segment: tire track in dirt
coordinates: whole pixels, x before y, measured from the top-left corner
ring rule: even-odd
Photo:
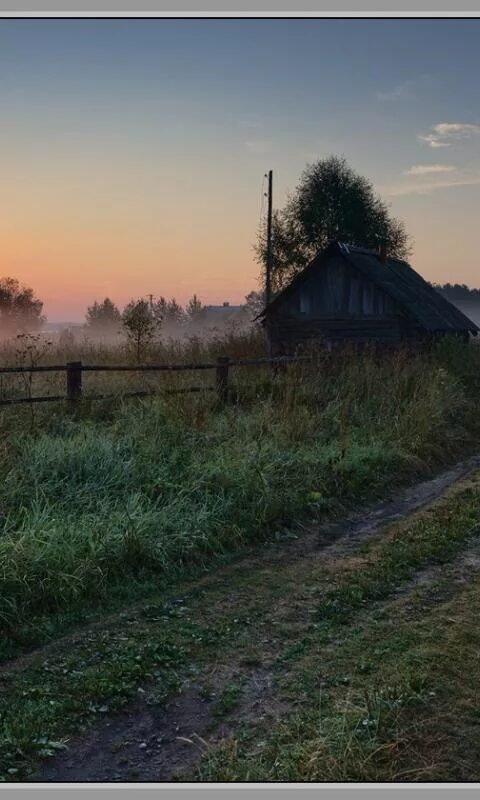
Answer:
[[[247,567],[252,569],[266,563],[290,563],[294,560],[300,560],[307,555],[321,552],[321,559],[332,560],[354,551],[361,543],[375,536],[379,529],[406,518],[455,488],[457,484],[480,468],[480,454],[476,454],[431,478],[397,491],[390,498],[356,512],[352,512],[335,522],[315,522],[301,527],[297,533],[265,544],[258,554],[244,556],[238,555],[233,563],[196,579],[182,583],[182,595],[188,592],[189,586],[207,588],[227,578],[234,578],[236,572]],[[120,612],[114,612],[67,635],[25,653],[12,660],[0,663],[0,675],[22,670],[38,659],[46,657],[60,647],[79,644],[87,633],[106,627],[113,621],[118,620]],[[136,603],[129,607],[128,612],[133,614],[144,606],[149,600]]]
[[[244,669],[244,681],[239,702],[233,711],[219,719],[217,712],[217,701],[204,693],[205,678],[220,693],[239,664],[224,664],[216,677],[206,669],[203,679],[185,687],[183,692],[162,705],[149,703],[148,692],[138,701],[122,711],[102,720],[84,733],[71,739],[68,750],[43,766],[31,780],[50,781],[167,781],[187,775],[195,768],[207,746],[232,734],[238,724],[265,717],[274,724],[292,705],[276,695],[272,675],[268,669]],[[302,540],[295,540],[277,546],[274,551],[239,562],[260,565],[286,559],[300,561],[321,548],[321,558],[332,562],[349,554],[384,527],[408,520],[414,514],[440,498],[442,500],[461,486],[465,489],[465,479],[480,468],[480,456],[475,456],[436,477],[407,490],[363,513],[352,515],[342,522],[312,531]],[[410,583],[398,590],[404,594],[426,585],[440,575],[442,567],[426,566]],[[467,574],[479,570],[478,542],[455,559],[455,564]],[[208,575],[203,581],[213,580]]]
[[[245,670],[246,679],[242,689],[240,701],[233,711],[219,719],[216,714],[217,702],[214,697],[203,694],[204,682],[195,683],[163,705],[149,705],[148,695],[130,708],[98,723],[87,732],[71,740],[68,752],[45,764],[31,780],[52,782],[157,782],[186,779],[191,775],[205,752],[219,741],[234,736],[240,724],[262,721],[272,727],[281,720],[283,714],[292,711],[294,705],[276,694],[274,675],[269,669]],[[451,581],[449,596],[480,572],[480,543],[477,539],[450,564],[429,566],[419,572],[413,581],[402,587],[388,600],[375,603],[364,612],[368,615],[390,604],[404,603],[409,594],[419,591],[416,603],[421,602],[423,608],[445,602],[448,597],[434,593],[429,598],[429,584],[441,576]],[[234,672],[234,665],[230,664],[222,669],[216,680],[212,673],[205,675],[211,687],[219,693]],[[337,639],[323,648],[325,653],[337,648],[339,644]]]
[[[179,779],[193,771],[206,749],[215,742],[232,735],[238,724],[268,717],[274,725],[291,706],[275,698],[272,676],[268,670],[258,669],[250,671],[243,687],[241,701],[235,711],[220,719],[216,714],[217,703],[215,699],[203,696],[201,684],[194,684],[162,706],[148,705],[148,700],[137,704],[130,709],[98,723],[85,734],[72,740],[68,752],[45,764],[31,780],[54,782],[119,782],[142,781],[159,782]]]

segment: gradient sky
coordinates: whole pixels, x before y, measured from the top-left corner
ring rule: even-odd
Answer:
[[[205,303],[240,302],[257,283],[258,267],[251,252],[261,210],[263,174],[274,169],[274,205],[279,208],[307,162],[332,154],[344,155],[355,169],[370,178],[395,215],[403,219],[414,240],[412,263],[428,280],[465,282],[480,286],[476,241],[480,218],[480,20],[229,20],[107,19],[103,20],[1,19],[0,24],[1,170],[0,275],[11,275],[32,286],[44,302],[49,320],[82,320],[87,304],[108,295],[119,304],[151,292],[185,302],[195,291]]]

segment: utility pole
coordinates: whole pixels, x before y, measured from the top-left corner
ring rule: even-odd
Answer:
[[[267,246],[266,269],[265,298],[267,306],[271,299],[271,276],[273,264],[272,237],[272,205],[273,183],[273,172],[271,169],[268,173],[268,200],[267,223]]]
[[[149,298],[149,302],[150,310],[153,311],[153,294],[150,293],[148,296]]]

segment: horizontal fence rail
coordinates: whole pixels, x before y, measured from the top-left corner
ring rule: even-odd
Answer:
[[[176,364],[115,365],[85,365],[81,362],[70,362],[61,365],[8,367],[0,367],[0,374],[20,373],[67,372],[72,364],[78,364],[82,372],[100,372],[117,371],[121,372],[178,371],[210,370],[217,368],[219,359],[217,361],[208,363]],[[221,358],[228,358],[229,367],[265,365],[307,361],[312,359],[308,356],[284,356],[271,358],[267,357],[256,359],[230,359],[226,356]]]
[[[63,365],[0,367],[0,374],[28,374],[54,372],[66,372],[66,394],[35,397],[0,399],[0,406],[9,406],[19,404],[29,404],[46,402],[73,401],[82,399],[82,373],[94,372],[181,372],[201,370],[215,370],[216,374],[215,386],[200,387],[196,386],[174,389],[165,389],[164,394],[179,394],[206,391],[216,391],[219,399],[223,403],[227,400],[229,371],[231,367],[270,366],[275,367],[288,364],[312,361],[310,356],[284,356],[271,358],[247,359],[231,359],[227,356],[220,356],[215,362],[184,364],[108,365],[84,365],[81,361],[69,362]],[[154,390],[140,390],[131,392],[123,392],[119,395],[111,394],[88,395],[89,400],[111,399],[118,396],[125,397],[145,397],[160,394]]]

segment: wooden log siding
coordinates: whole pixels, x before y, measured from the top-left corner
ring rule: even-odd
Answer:
[[[424,332],[389,295],[372,281],[366,278],[338,255],[334,254],[323,263],[321,269],[310,273],[294,290],[283,297],[272,312],[265,317],[265,325],[272,355],[293,355],[309,341],[324,340],[327,345],[351,341],[363,344],[372,341],[385,345],[397,345],[403,340],[411,341],[422,338]]]
[[[370,316],[375,315],[390,316],[399,314],[400,310],[393,300],[381,290],[371,281],[366,280],[339,258],[332,258],[330,262],[325,264],[321,272],[309,276],[294,295],[286,299],[285,304],[277,310],[278,315],[286,314],[301,317],[305,316],[322,317],[329,314],[349,314]]]
[[[340,342],[355,341],[361,343],[373,340],[385,344],[398,344],[402,338],[407,338],[407,331],[402,329],[402,322],[399,317],[386,317],[379,315],[364,316],[344,315],[337,315],[305,319],[292,318],[284,317],[268,324],[267,331],[273,347],[272,354],[276,355],[285,354],[292,355],[300,345],[305,345],[308,341],[324,339],[329,342]],[[408,338],[415,338],[416,333],[408,333]]]

